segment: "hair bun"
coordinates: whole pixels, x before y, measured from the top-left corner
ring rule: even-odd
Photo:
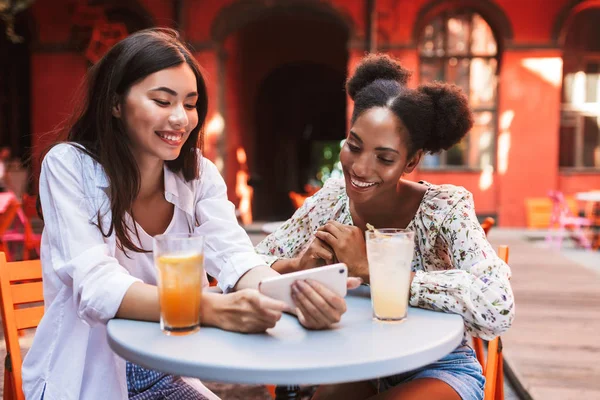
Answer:
[[[371,54],[364,58],[358,66],[352,77],[348,79],[346,86],[349,96],[353,99],[361,90],[377,80],[388,80],[395,81],[402,85],[406,84],[412,73],[403,67],[396,59],[384,54]]]
[[[473,125],[473,116],[469,106],[468,100],[461,88],[454,84],[436,82],[422,85],[417,90],[429,96],[433,103],[435,120],[433,122],[433,127],[431,133],[427,139],[423,149],[434,153],[443,150],[447,150],[457,143],[469,132]]]

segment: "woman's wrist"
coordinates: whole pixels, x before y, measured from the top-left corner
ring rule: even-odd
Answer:
[[[281,274],[284,274],[299,271],[300,269],[300,258],[293,258],[289,259],[280,259],[274,262],[271,266],[274,270]]]
[[[363,283],[369,284],[370,282],[368,263],[365,263],[365,264],[358,267],[355,273],[356,274],[352,274],[349,276],[354,276],[362,279]]]
[[[219,310],[220,302],[222,294],[206,292],[203,292],[202,296],[201,307],[201,321],[202,325],[207,326],[219,327]]]

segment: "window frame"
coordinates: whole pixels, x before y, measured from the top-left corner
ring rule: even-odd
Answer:
[[[469,59],[469,74],[471,70],[471,63],[473,59],[481,59],[487,61],[496,59],[495,82],[495,92],[493,106],[471,108],[473,115],[489,111],[492,115],[493,137],[490,164],[495,171],[497,163],[497,142],[499,129],[498,124],[499,94],[499,76],[502,53],[498,36],[487,19],[477,10],[469,8],[445,10],[432,16],[422,27],[417,45],[419,65],[419,83],[423,85],[423,60],[442,61],[441,82],[454,83],[446,80],[446,67],[451,59],[456,59],[459,63],[465,59]],[[469,29],[467,43],[467,50],[465,54],[457,55],[448,54],[448,43],[449,39],[448,28],[448,20],[453,17],[462,17],[469,16]],[[494,38],[496,45],[496,53],[492,55],[479,55],[472,53],[471,47],[473,40],[473,24],[472,19],[476,13],[488,26]],[[435,54],[427,55],[423,50],[425,28],[437,18],[441,18],[443,22],[443,44],[444,54],[440,56]],[[421,163],[418,168],[423,171],[442,172],[470,172],[480,172],[484,170],[482,166],[456,165],[447,165],[447,149],[438,153],[440,162],[438,166],[427,166]],[[470,146],[470,130],[463,140],[467,142],[465,153],[469,154]],[[469,84],[466,88],[466,94],[470,102],[470,79]]]
[[[565,102],[565,80],[567,73],[563,69],[563,76],[561,88],[561,99],[559,129],[559,172],[585,172],[596,173],[600,172],[600,165],[596,166],[583,166],[584,159],[583,150],[585,145],[584,140],[584,126],[586,117],[596,117],[599,128],[600,126],[600,110],[598,106],[600,101],[596,102],[572,103]],[[573,127],[575,136],[572,156],[575,162],[575,166],[560,166],[560,160],[562,153],[560,146],[560,137],[563,127]],[[567,54],[566,58],[563,53],[563,66],[566,59],[576,67],[568,73],[573,73],[578,70],[580,71],[585,70],[587,63],[591,61],[600,63],[600,52],[592,52],[576,51]],[[577,121],[572,124],[564,124],[563,121],[566,117],[575,119]],[[600,98],[600,93],[596,95]],[[600,136],[598,139],[600,144]]]

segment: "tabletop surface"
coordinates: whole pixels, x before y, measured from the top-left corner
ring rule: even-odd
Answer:
[[[274,232],[286,221],[277,221],[273,222],[269,222],[262,225],[261,229],[264,233],[269,234]]]
[[[399,323],[386,323],[373,320],[368,288],[363,287],[349,292],[347,299],[348,310],[334,329],[322,331],[310,331],[303,328],[294,316],[284,315],[275,327],[262,334],[245,334],[229,332],[214,328],[202,327],[199,332],[187,336],[171,337],[162,333],[157,323],[115,319],[108,322],[108,340],[112,349],[123,358],[146,367],[177,375],[194,377],[214,381],[254,384],[318,384],[362,380],[404,372],[429,364],[449,353],[459,345],[463,337],[463,321],[461,316],[410,307],[407,320]]]
[[[584,192],[576,193],[575,196],[578,200],[600,202],[600,191],[591,191],[589,192]]]

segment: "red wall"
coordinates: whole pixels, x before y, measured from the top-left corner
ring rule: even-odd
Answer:
[[[501,226],[525,226],[525,197],[544,196],[549,189],[557,188],[568,193],[600,187],[600,174],[558,174],[558,139],[560,92],[560,50],[551,36],[554,24],[569,0],[496,0],[497,13],[505,13],[513,38],[500,38],[502,45],[498,113],[499,117],[514,113],[511,124],[497,133],[510,141],[509,153],[497,155],[506,162],[493,173],[493,185],[487,189],[480,189],[481,173],[417,172],[412,177],[436,183],[451,183],[465,186],[474,193],[477,211],[484,214],[497,213]],[[233,0],[197,0],[184,2],[184,38],[200,47],[195,55],[206,70],[210,100],[209,121],[219,110],[219,96],[224,95],[226,130],[226,170],[231,199],[235,201],[234,188],[236,164],[234,151],[240,143],[248,149],[248,159],[252,161],[252,128],[248,123],[255,88],[240,79],[250,77],[255,84],[270,71],[300,50],[301,45],[287,46],[283,43],[277,54],[263,54],[250,62],[247,54],[240,53],[235,33],[243,32],[244,25],[229,23],[231,34],[225,42],[226,60],[224,93],[219,91],[219,63],[211,32],[214,23],[221,23],[236,15],[234,8],[243,3]],[[32,57],[32,116],[34,157],[53,139],[47,134],[73,110],[69,103],[88,66],[82,55],[71,51],[34,50]],[[378,45],[389,48],[409,68],[418,71],[418,56],[412,38],[416,17],[425,6],[443,2],[423,0],[378,0]],[[47,47],[67,43],[71,34],[72,2],[65,0],[39,0],[32,7],[40,44]],[[348,48],[349,54],[348,71],[352,70],[364,52],[365,2],[361,0],[334,0],[321,2],[351,23],[352,35]],[[174,5],[163,0],[139,0],[140,4],[151,14],[158,25],[173,25]],[[218,159],[217,136],[207,137],[206,154],[213,159]],[[485,5],[474,0],[452,0],[447,3],[470,5],[477,10]],[[320,49],[318,38],[305,41],[306,46],[314,51]],[[259,55],[262,44],[258,41],[251,51]],[[273,42],[278,40],[275,27],[264,27],[271,30]],[[252,67],[250,71],[241,71],[244,62]],[[539,69],[540,61],[548,63],[544,71]],[[416,74],[411,85],[419,82]],[[276,3],[264,3],[267,9]]]
[[[501,78],[503,84],[500,88],[500,118],[506,113],[514,113],[514,119],[506,131],[511,138],[506,171],[499,171],[500,192],[498,210],[503,226],[521,226],[525,224],[525,211],[524,204],[525,198],[545,196],[548,190],[556,187],[558,180],[558,136],[560,101],[560,87],[546,81],[539,75],[524,67],[523,62],[527,60],[531,61],[537,58],[551,60],[559,57],[558,51],[525,52],[511,51],[504,54]]]
[[[44,150],[57,139],[57,128],[64,122],[71,118],[74,107],[74,99],[88,66],[87,62],[81,55],[74,53],[63,53],[59,54],[50,53],[46,54],[32,54],[31,107],[33,160],[35,178],[39,175],[39,159]]]

